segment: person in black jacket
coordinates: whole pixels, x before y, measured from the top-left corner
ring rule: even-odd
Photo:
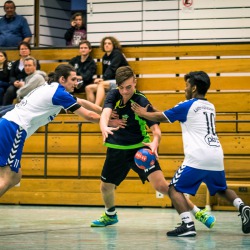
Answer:
[[[78,46],[79,44],[82,40],[86,40],[87,36],[86,29],[84,22],[82,13],[78,12],[74,14],[73,14],[71,18],[71,28],[68,29],[65,34],[64,37],[66,41],[66,46]]]
[[[2,104],[3,106],[12,104],[17,95],[16,93],[19,88],[23,86],[22,82],[24,82],[27,75],[24,69],[24,59],[29,56],[30,56],[31,52],[31,47],[29,43],[25,42],[21,42],[18,47],[19,52],[20,56],[20,59],[16,60],[12,65],[12,67],[10,73],[10,85],[7,89],[3,97],[3,102]],[[37,62],[36,69],[40,69],[40,65],[38,61]]]
[[[93,77],[96,73],[96,64],[94,60],[90,55],[92,48],[92,47],[89,41],[85,40],[79,43],[79,51],[81,55],[75,57],[70,60],[69,63],[71,65],[76,69],[78,84],[74,91],[76,93],[80,93],[85,91],[85,87],[91,83],[93,83]]]
[[[105,92],[109,91],[112,89],[116,88],[115,74],[117,69],[122,66],[128,66],[128,63],[124,55],[121,50],[121,46],[119,41],[115,38],[111,36],[107,36],[102,39],[100,47],[105,54],[102,59],[102,78],[96,78],[93,84],[88,85],[85,89],[87,95],[87,99],[92,102],[100,106],[102,105],[105,96]]]
[[[7,55],[5,51],[0,51],[0,106],[2,105],[3,101],[3,97],[6,90],[10,85],[9,81],[10,71],[12,66],[12,62],[9,62],[8,59]]]

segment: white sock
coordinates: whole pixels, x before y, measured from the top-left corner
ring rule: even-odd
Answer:
[[[233,205],[237,208],[238,212],[239,210],[240,205],[244,205],[244,203],[240,198],[236,198],[233,202]]]
[[[105,207],[105,213],[110,216],[112,216],[116,214],[116,210],[114,208],[114,211],[108,211],[107,207],[106,209]]]
[[[191,213],[189,212],[184,212],[180,214],[180,216],[183,222],[186,223],[192,222],[192,220]]]
[[[202,209],[199,209],[195,204],[193,208],[191,211],[193,215],[194,215]]]

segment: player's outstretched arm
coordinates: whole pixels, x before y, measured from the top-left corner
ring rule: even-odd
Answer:
[[[87,100],[83,99],[77,98],[77,103],[79,104],[86,109],[93,111],[99,114],[101,114],[102,110],[102,106],[101,108],[100,106],[93,103]]]
[[[150,129],[152,132],[153,136],[153,140],[149,143],[144,143],[144,145],[149,146],[151,150],[156,156],[158,159],[158,148],[160,143],[161,137],[161,132],[160,128],[158,124],[155,124],[151,126]]]
[[[80,108],[74,111],[74,113],[80,116],[89,121],[94,123],[98,123],[100,120],[100,115],[94,112],[83,107],[80,107]]]
[[[101,113],[100,124],[100,128],[102,132],[103,140],[104,141],[105,141],[109,134],[113,135],[113,132],[111,131],[117,130],[120,128],[118,127],[114,128],[113,126],[113,128],[108,126],[112,112],[112,109],[108,108],[104,108],[102,114]]]
[[[142,117],[149,120],[159,122],[168,122],[168,121],[164,115],[163,115],[161,111],[153,112],[147,112],[148,106],[151,104],[149,104],[145,107],[143,107],[138,104],[134,102],[131,105],[132,110],[141,117]]]

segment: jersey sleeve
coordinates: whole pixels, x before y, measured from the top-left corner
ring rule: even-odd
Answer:
[[[72,110],[76,110],[81,107],[80,106],[77,102],[75,98],[64,89],[65,88],[61,86],[60,85],[54,94],[52,100],[53,105],[55,105],[62,106],[64,109],[72,111]]]
[[[184,122],[186,121],[188,112],[194,101],[198,100],[196,99],[193,99],[178,103],[176,106],[170,109],[163,112],[163,115],[172,123],[176,121]]]
[[[119,101],[119,91],[117,89],[113,89],[109,91],[106,98],[104,103],[104,107],[102,108],[111,108],[113,110],[115,107],[116,102]]]

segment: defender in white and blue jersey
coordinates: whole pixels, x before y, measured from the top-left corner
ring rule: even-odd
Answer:
[[[176,209],[180,215],[182,220],[182,224],[174,230],[167,233],[168,236],[195,236],[196,232],[195,227],[190,214],[187,203],[184,197],[183,193],[195,195],[202,181],[206,184],[211,196],[217,194],[225,198],[233,204],[240,212],[242,220],[242,231],[245,233],[250,233],[250,207],[245,205],[233,190],[228,189],[226,183],[223,160],[223,151],[215,130],[215,120],[216,114],[214,105],[204,98],[210,86],[210,80],[208,75],[202,71],[196,72],[191,72],[184,77],[186,82],[185,95],[187,100],[178,104],[174,108],[161,112],[147,112],[147,109],[140,106],[136,103],[132,104],[132,109],[140,116],[152,121],[165,122],[171,122],[179,121],[181,125],[184,150],[185,157],[182,165],[177,171],[170,184],[169,191],[169,195]]]
[[[75,69],[70,65],[62,64],[57,67],[54,73],[54,80],[56,81],[49,84],[45,83],[45,84],[35,89],[22,99],[22,101],[16,105],[14,109],[6,113],[0,120],[0,197],[9,189],[20,182],[21,176],[20,161],[25,140],[35,132],[40,127],[52,121],[62,108],[70,111],[92,122],[99,122],[100,115],[96,113],[101,113],[101,107],[82,99],[77,99],[68,93],[73,91],[77,83],[77,79]]]

